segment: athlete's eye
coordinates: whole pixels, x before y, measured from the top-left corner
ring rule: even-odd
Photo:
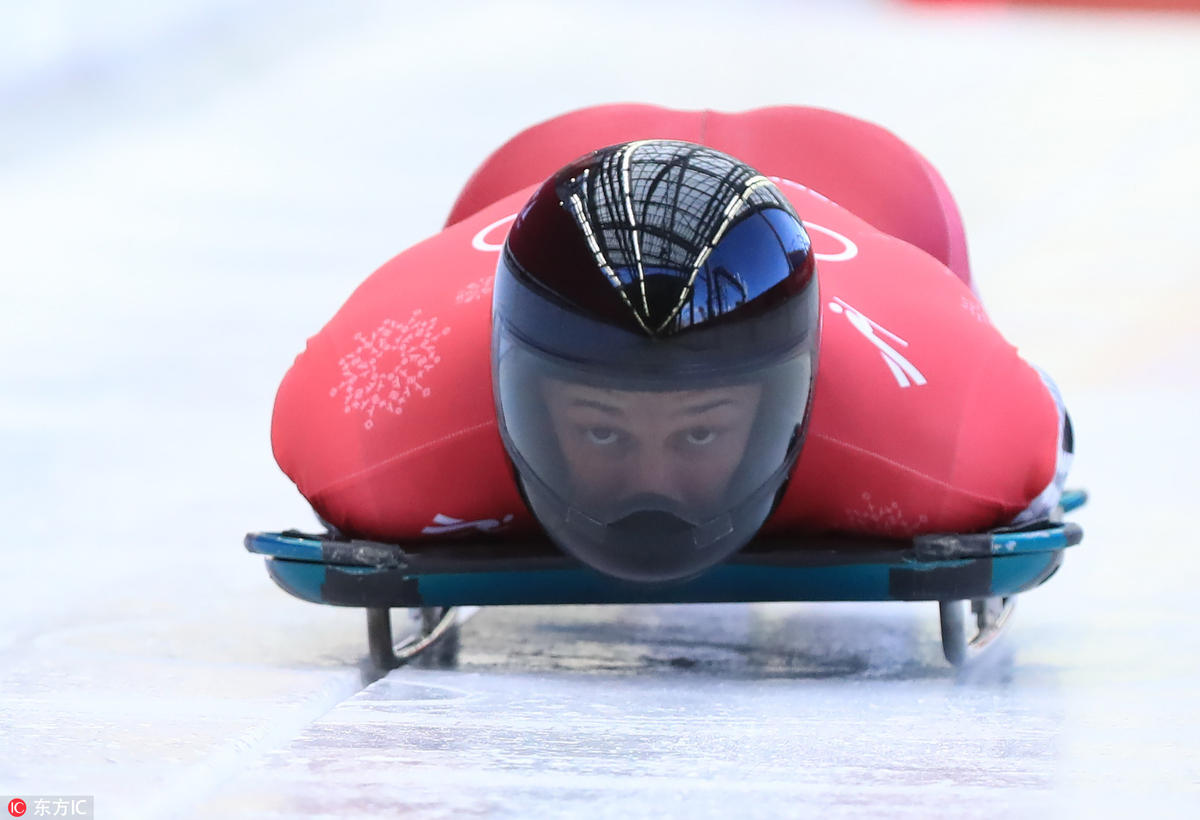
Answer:
[[[690,445],[699,446],[710,444],[717,436],[716,431],[711,428],[705,427],[699,427],[688,430],[687,435],[687,441]]]
[[[598,446],[609,446],[614,444],[618,441],[619,435],[617,431],[611,428],[603,427],[590,427],[586,429],[586,436],[589,442]]]

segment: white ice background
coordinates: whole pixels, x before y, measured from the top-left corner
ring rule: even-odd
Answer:
[[[0,794],[95,794],[98,817],[789,816],[1195,816],[1200,806],[1200,662],[1197,539],[1200,290],[1200,17],[936,8],[877,2],[340,3],[196,1],[154,5],[0,2]],[[1022,597],[1011,634],[988,665],[957,675],[941,658],[932,603],[486,609],[466,625],[458,670],[402,669],[371,682],[362,612],[303,604],[278,591],[240,543],[245,531],[314,525],[307,506],[272,462],[267,435],[274,389],[291,360],[361,279],[397,252],[437,230],[464,180],[489,151],[523,127],[575,107],[618,100],[731,111],[784,102],[829,107],[879,122],[917,146],[943,173],[961,203],[984,303],[1007,336],[1058,380],[1075,419],[1079,455],[1071,483],[1091,490],[1084,538],[1049,584]]]

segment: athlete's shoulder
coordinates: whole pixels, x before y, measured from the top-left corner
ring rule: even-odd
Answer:
[[[561,167],[590,151],[630,140],[656,138],[702,142],[705,113],[698,111],[680,111],[647,104],[623,103],[585,107],[556,116],[526,128],[498,147],[473,173],[459,195],[447,220],[448,225],[454,224],[518,190],[547,178]]]
[[[856,291],[874,290],[883,302],[895,299],[899,287],[917,287],[926,292],[943,289],[957,301],[962,293],[971,292],[942,261],[910,242],[887,233],[821,192],[795,180],[775,176],[771,178],[791,202],[809,234],[822,285],[846,286]]]
[[[497,452],[490,388],[489,348],[491,292],[497,258],[508,227],[528,192],[518,192],[396,255],[365,280],[312,339],[286,374],[277,393],[272,420],[272,442],[277,461],[324,518],[347,532],[382,534],[408,531],[429,519],[424,505],[399,524],[390,517],[401,513],[374,502],[378,495],[362,491],[365,483],[385,481],[394,497],[426,498],[438,463],[470,462],[472,448]],[[493,484],[505,477],[502,468],[492,467]]]

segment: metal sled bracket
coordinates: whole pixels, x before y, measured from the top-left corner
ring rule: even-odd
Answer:
[[[1015,597],[991,597],[970,601],[970,618],[967,614],[967,600],[939,601],[941,636],[944,655],[953,666],[961,667],[979,658],[1001,635],[1010,622],[1016,601]]]
[[[374,607],[367,609],[368,638],[370,657],[376,667],[382,669],[394,669],[419,656],[430,661],[433,666],[452,666],[457,662],[459,613],[455,607],[420,607],[421,632],[398,645],[393,640],[390,608]]]

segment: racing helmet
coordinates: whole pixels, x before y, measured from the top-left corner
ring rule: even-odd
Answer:
[[[802,445],[815,379],[820,329],[818,287],[810,241],[794,209],[774,184],[747,164],[711,148],[682,141],[644,140],[602,148],[575,161],[544,182],[517,215],[500,256],[493,295],[492,375],[499,429],[525,501],[549,537],[564,550],[602,573],[631,581],[660,582],[691,578],[728,557],[750,541],[778,502]]]

